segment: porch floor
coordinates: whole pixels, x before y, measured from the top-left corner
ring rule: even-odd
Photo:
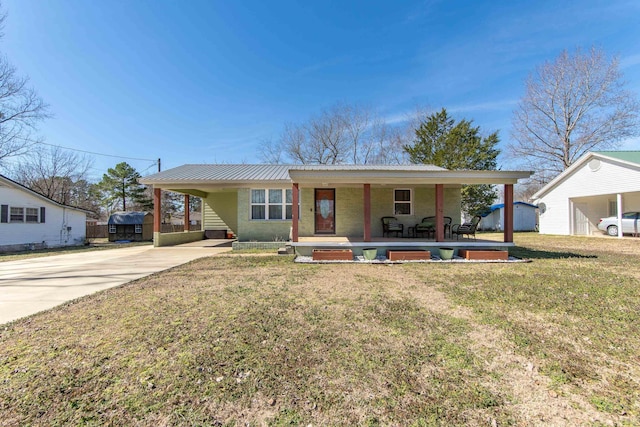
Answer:
[[[362,250],[366,248],[377,248],[379,254],[383,254],[387,250],[428,250],[434,253],[439,253],[441,248],[453,248],[456,254],[460,249],[491,250],[507,250],[515,244],[511,243],[488,239],[472,239],[462,238],[458,240],[449,238],[444,241],[437,242],[433,239],[389,237],[373,237],[371,242],[365,242],[362,237],[326,236],[309,236],[300,238],[298,242],[288,242],[297,255],[310,256],[314,249],[351,249],[354,255],[362,255]]]
[[[433,239],[420,238],[394,237],[372,237],[371,241],[365,242],[363,237],[327,236],[309,236],[305,237],[299,237],[299,242],[289,242],[292,247],[360,247],[373,246],[396,247],[439,247],[444,245],[454,247],[513,247],[515,243],[503,242],[498,240],[486,239],[470,239],[464,238],[456,239],[447,238],[443,241],[437,242]]]

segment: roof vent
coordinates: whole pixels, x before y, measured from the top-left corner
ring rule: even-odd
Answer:
[[[594,172],[599,170],[601,166],[601,161],[598,159],[592,159],[588,164],[589,168]]]

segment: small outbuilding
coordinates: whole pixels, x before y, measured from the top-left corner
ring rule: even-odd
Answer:
[[[119,241],[149,241],[153,240],[153,228],[154,216],[149,212],[117,212],[110,216],[108,222],[108,238],[110,242]]]
[[[517,201],[513,203],[513,217],[514,231],[535,231],[537,226],[537,206],[526,202]],[[504,203],[496,204],[491,206],[489,211],[484,214],[481,223],[482,230],[503,231],[504,219]]]

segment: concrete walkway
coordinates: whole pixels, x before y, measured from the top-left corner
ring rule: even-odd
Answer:
[[[149,246],[138,246],[125,248],[91,251],[12,261],[0,262],[0,325],[56,306],[70,300],[131,281],[202,257],[214,255],[231,250],[229,241],[205,240],[184,245],[156,248]]]

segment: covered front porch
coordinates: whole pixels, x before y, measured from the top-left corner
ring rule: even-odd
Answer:
[[[355,257],[363,255],[363,249],[373,248],[377,249],[379,254],[385,254],[387,250],[412,251],[429,251],[434,254],[439,254],[440,247],[453,248],[456,254],[462,249],[473,250],[500,250],[505,251],[514,246],[513,242],[506,242],[495,240],[496,234],[492,234],[490,238],[483,239],[482,237],[475,239],[459,238],[444,238],[440,242],[433,239],[398,237],[378,237],[370,241],[366,241],[361,237],[318,236],[306,237],[300,237],[297,242],[289,242],[290,246],[294,249],[296,254],[303,256],[312,256],[313,249],[350,249]]]
[[[299,205],[301,192],[306,190],[304,210],[293,209],[291,244],[298,254],[307,253],[314,248],[353,248],[355,253],[365,247],[400,248],[474,247],[492,249],[513,246],[513,186],[518,179],[528,177],[531,173],[519,171],[452,171],[436,169],[374,167],[366,169],[329,169],[310,166],[292,168],[289,172],[292,182],[293,207]],[[503,242],[446,238],[445,216],[452,217],[452,209],[445,198],[446,191],[450,191],[464,184],[488,184],[502,186],[503,198],[505,204]],[[398,199],[382,200],[379,195],[386,190],[405,191],[411,195],[418,193],[419,189],[424,189],[432,195],[424,199],[419,214],[411,207],[401,214],[399,222],[404,218],[411,218],[414,223],[404,224],[402,236],[406,236],[421,217],[431,216],[434,220],[433,239],[380,237],[379,233],[371,232],[382,217],[399,215],[390,208],[396,208]],[[348,209],[341,216],[335,189],[352,188]],[[359,226],[359,231],[345,235],[338,223],[348,216],[351,225]],[[318,227],[326,221],[331,226],[327,228]],[[312,212],[315,219],[310,222],[310,215],[306,212]],[[453,224],[461,222],[456,217]],[[316,196],[311,196],[311,190]]]

